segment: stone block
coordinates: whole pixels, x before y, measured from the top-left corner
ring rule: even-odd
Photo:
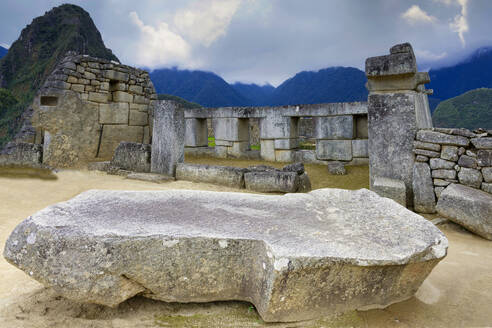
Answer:
[[[298,147],[298,140],[297,138],[295,139],[275,139],[274,144],[275,149],[286,150],[294,149]]]
[[[442,149],[440,158],[451,161],[457,161],[458,159],[458,147],[454,146],[443,146]]]
[[[453,169],[455,165],[455,162],[451,161],[449,161],[439,158],[431,158],[430,161],[430,168],[434,170],[437,169]]]
[[[249,141],[249,124],[248,119],[228,118],[214,118],[213,121],[214,130],[214,134],[216,139],[231,141]]]
[[[352,147],[353,157],[369,157],[368,146],[368,141],[369,140],[365,139],[358,140],[352,140]]]
[[[171,176],[175,176],[176,169],[176,165],[184,161],[185,125],[184,112],[182,108],[178,103],[170,101],[158,101],[154,109],[154,119],[152,139],[152,148],[151,169],[152,173],[157,173]]]
[[[345,168],[345,164],[342,162],[336,161],[332,161],[327,163],[327,169],[329,174],[334,175],[346,175],[347,173]]]
[[[81,84],[72,84],[70,88],[72,90],[76,92],[82,93],[85,92],[85,85]]]
[[[75,84],[79,82],[78,81],[76,77],[72,76],[68,76],[67,81],[67,83]]]
[[[348,161],[352,160],[352,140],[316,140],[316,155],[318,159],[323,160],[329,160]]]
[[[475,188],[480,188],[483,178],[481,173],[479,170],[468,168],[466,168],[462,167],[458,174],[458,179],[461,184]]]
[[[260,154],[262,159],[266,161],[274,162],[275,160],[275,151],[274,140],[265,139],[261,139],[260,142]]]
[[[84,77],[87,79],[91,80],[96,78],[96,75],[93,73],[86,71],[84,73]]]
[[[111,166],[111,162],[109,161],[103,161],[99,162],[92,162],[88,163],[87,169],[90,171],[101,171],[105,172],[108,171],[109,167]]]
[[[482,137],[480,138],[472,138],[471,141],[475,148],[480,149],[492,149],[492,137]]]
[[[220,158],[227,158],[228,154],[229,146],[224,146],[216,145],[214,148],[215,153],[215,157]]]
[[[143,92],[143,87],[138,85],[132,85],[130,86],[129,87],[129,91],[133,93],[140,94],[144,93]]]
[[[487,183],[483,182],[481,186],[481,189],[486,192],[492,194],[492,183]]]
[[[238,158],[244,156],[244,155],[249,148],[249,141],[239,141],[237,142],[233,142],[233,143],[232,147],[229,147],[228,151],[228,155],[229,157]]]
[[[168,302],[204,302],[226,300],[250,300],[265,322],[290,322],[281,326],[296,326],[295,321],[305,321],[362,309],[380,308],[412,297],[430,272],[446,254],[448,245],[446,237],[430,222],[395,203],[364,189],[354,191],[335,189],[320,189],[307,194],[269,195],[180,190],[145,191],[88,191],[67,202],[60,203],[35,214],[15,228],[6,243],[4,255],[7,260],[64,297],[81,303],[89,302],[114,307],[137,294]]]
[[[147,113],[133,110],[130,110],[129,123],[129,125],[142,126],[148,125],[148,117]],[[124,103],[120,103],[122,104],[129,105],[125,103]]]
[[[436,197],[437,198],[439,198],[442,192],[445,188],[446,187],[435,187],[434,190]]]
[[[232,147],[234,143],[233,141],[229,141],[217,139],[215,139],[215,145],[217,146],[221,146]]]
[[[149,144],[151,143],[151,139],[150,128],[149,126],[144,126],[144,132],[143,143],[145,144]]]
[[[113,70],[104,70],[103,73],[104,78],[116,81],[127,82],[129,79],[129,74],[127,73],[122,72]]]
[[[335,140],[354,139],[354,125],[353,116],[349,115],[344,116],[317,117],[314,118],[315,128],[314,139],[326,139]]]
[[[208,134],[207,119],[196,119],[190,118],[192,119],[185,119],[185,147],[204,147],[208,146]],[[216,140],[216,146],[218,141]]]
[[[483,191],[459,184],[451,184],[442,192],[437,205],[437,210],[439,214],[448,218],[452,221],[488,240],[492,240],[492,195]]]
[[[116,92],[112,92],[112,100],[115,102],[126,102],[128,103],[133,102],[133,95],[130,94],[126,92],[120,91],[114,91]]]
[[[146,104],[146,105],[150,103],[150,101],[147,97],[140,95],[135,95],[133,101],[138,104]]]
[[[417,68],[416,59],[410,45],[405,52],[403,51],[395,53],[390,53],[390,55],[381,56],[369,58],[366,60],[365,67],[365,71],[368,78],[387,76],[400,75],[413,74],[417,73]]]
[[[280,162],[293,162],[294,160],[294,152],[296,151],[290,150],[275,150],[275,161]]]
[[[0,166],[18,166],[37,167],[41,165],[43,152],[43,146],[38,144],[29,143],[21,142],[8,142],[4,147],[3,152],[0,152]]]
[[[465,155],[461,155],[458,162],[458,165],[462,167],[468,168],[472,168],[476,169],[478,165],[477,163],[477,159],[474,157],[469,156]]]
[[[106,93],[89,92],[89,101],[91,101],[99,103],[108,103],[108,99],[109,95]]]
[[[296,116],[296,118],[282,116],[282,111],[277,111],[273,110],[273,111],[268,112],[266,117],[260,119],[260,139],[291,139],[298,138],[298,124],[299,120]]]
[[[143,112],[147,112],[149,109],[149,105],[143,104],[130,103],[130,110],[137,110]]]
[[[432,178],[445,179],[454,179],[456,178],[456,174],[457,172],[453,169],[454,170],[446,169],[440,169],[438,170],[432,170]]]
[[[216,184],[239,189],[244,188],[244,174],[248,170],[241,168],[222,166],[216,166],[196,164],[192,164],[178,163],[176,170],[176,180],[183,180],[195,182]]]
[[[375,192],[382,197],[386,197],[395,201],[401,205],[406,207],[406,187],[403,181],[400,180],[381,177],[375,177],[373,186],[371,190]]]
[[[425,142],[418,141],[414,141],[414,147],[418,149],[430,150],[433,151],[438,152],[441,150],[441,146],[438,144],[429,143]]]
[[[490,183],[492,183],[492,167],[483,167],[481,171],[485,182]]]
[[[421,213],[435,213],[436,200],[435,195],[433,182],[429,165],[425,163],[414,163],[413,180],[413,203],[415,211]],[[432,174],[439,171],[432,171]],[[454,174],[457,173],[453,170]]]
[[[110,159],[113,155],[115,150],[121,142],[128,142],[141,143],[143,139],[143,127],[139,126],[113,125],[104,125],[102,135],[99,153],[97,158],[104,159]]]
[[[165,175],[150,173],[138,173],[132,172],[125,177],[130,180],[135,180],[148,182],[157,183],[162,183],[166,182],[175,181],[176,180],[172,177]]]
[[[434,182],[434,186],[444,187],[448,186],[451,182],[441,179],[434,179],[433,182]]]
[[[479,150],[477,153],[477,161],[478,165],[484,167],[488,167],[492,166],[492,150]]]
[[[126,103],[112,103],[108,104],[99,104],[99,123],[104,124],[128,124],[129,114],[129,105]]]
[[[110,86],[111,91],[122,91],[126,92],[128,89],[128,84],[127,84],[123,82],[118,82],[114,83],[111,83]]]
[[[111,161],[111,166],[119,168],[125,170],[136,172],[150,172],[151,146],[147,144],[125,142],[121,142],[118,146],[115,151],[113,157]]]
[[[416,161],[419,162],[427,162],[429,161],[429,157],[421,155],[417,155],[416,157]]]
[[[281,172],[283,171],[271,170],[273,171],[252,172],[248,172],[244,174],[245,185],[246,189],[261,192],[272,192],[295,193],[299,188],[300,179],[298,174],[295,172]]]
[[[452,135],[430,130],[419,130],[417,133],[416,139],[419,141],[439,144],[444,145],[448,145],[461,146],[465,147],[469,145],[470,142],[468,138],[460,136]]]

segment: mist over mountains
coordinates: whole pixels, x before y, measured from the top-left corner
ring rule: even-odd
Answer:
[[[153,71],[150,75],[158,93],[171,94],[202,105],[206,107],[283,105],[306,104],[333,102],[366,101],[367,95],[365,73],[357,68],[347,67],[332,67],[314,71],[303,71],[288,79],[276,88],[270,85],[263,85],[238,83],[230,84],[219,76],[210,72],[173,69],[160,69]],[[429,99],[432,112],[442,100],[443,101],[457,96],[474,89],[492,87],[492,47],[479,48],[466,59],[453,66],[430,70],[431,83],[427,87],[434,90],[434,94]]]

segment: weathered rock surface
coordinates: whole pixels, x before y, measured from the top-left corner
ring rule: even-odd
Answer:
[[[345,175],[347,174],[346,170],[345,165],[343,162],[335,161],[331,161],[333,162],[328,162],[327,167],[329,174],[334,175]]]
[[[447,145],[464,146],[468,146],[470,142],[468,138],[460,136],[449,135],[444,133],[439,132],[430,130],[418,130],[416,138],[419,141],[424,142],[440,144]]]
[[[43,152],[43,148],[41,145],[29,143],[19,143],[11,142],[6,145],[4,149],[0,154],[0,166],[24,166],[37,167],[41,166]]]
[[[333,189],[320,189],[307,194],[293,194],[274,196],[196,191],[88,191],[69,201],[51,206],[30,217],[14,229],[5,246],[4,255],[7,260],[46,286],[50,286],[62,296],[78,301],[114,306],[135,295],[171,302],[203,302],[221,300],[242,300],[252,302],[265,321],[298,321],[351,310],[378,308],[410,298],[433,268],[446,254],[448,242],[444,235],[430,222],[391,201],[364,189],[356,191]]]
[[[442,193],[437,204],[437,210],[439,214],[448,218],[452,221],[481,236],[492,241],[492,195],[483,191],[462,185],[458,184],[452,184],[445,189]]]
[[[277,192],[292,193],[297,192],[301,183],[299,175],[295,172],[269,171],[254,171],[252,172],[248,172],[244,174],[244,178],[245,184],[246,189],[255,191],[264,192]]]
[[[470,186],[476,188],[480,188],[482,181],[482,175],[480,171],[475,169],[467,168],[461,168],[460,172],[458,174],[458,178],[460,183],[464,185]]]
[[[171,181],[175,181],[175,179],[176,178],[165,175],[150,173],[138,173],[132,172],[127,175],[126,178],[132,180],[147,181],[145,182],[162,183]]]
[[[218,166],[195,164],[178,163],[176,169],[176,180],[184,180],[196,182],[209,183],[223,185],[239,189],[244,187],[244,174],[248,170],[240,168],[223,166]]]
[[[429,165],[425,163],[420,163],[416,162],[414,166],[413,177],[414,205],[415,211],[421,213],[435,213],[436,200],[434,191],[433,182]]]
[[[119,146],[116,148],[115,152],[111,161],[111,165],[122,169],[137,172],[150,172],[151,160],[151,145],[147,144],[136,143],[126,142],[121,142]]]
[[[382,177],[375,177],[373,185],[371,190],[375,192],[382,197],[384,197],[392,199],[401,205],[406,207],[406,186],[402,180],[393,179]]]

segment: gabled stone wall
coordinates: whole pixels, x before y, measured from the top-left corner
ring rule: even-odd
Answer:
[[[79,166],[92,161],[110,159],[120,142],[151,143],[151,119],[153,104],[157,97],[152,83],[147,72],[142,70],[101,59],[86,56],[69,54],[56,67],[46,81],[33,103],[34,112],[33,123],[36,129],[36,143],[44,144],[43,163],[58,167],[70,167]]]
[[[413,187],[415,196],[414,201],[415,208],[418,212],[429,213],[435,212],[435,205],[445,187],[451,184],[460,184],[492,193],[492,131],[477,130],[473,132],[465,129],[433,128],[435,129],[422,129],[417,132],[414,144],[414,151],[416,158],[413,181]]]

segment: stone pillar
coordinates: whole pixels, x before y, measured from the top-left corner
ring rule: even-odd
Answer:
[[[415,157],[413,150],[413,143],[417,129],[433,127],[427,98],[427,94],[431,92],[425,90],[424,84],[430,82],[428,73],[417,72],[417,65],[413,50],[409,42],[391,47],[389,55],[370,58],[366,59],[366,75],[368,79],[367,86],[369,90],[368,105],[368,124],[371,189],[376,177],[381,177],[402,180],[407,188],[407,205],[411,206],[413,202],[413,191],[412,186]]]
[[[187,118],[185,121],[186,130],[185,131],[185,147],[204,147],[208,146],[208,133],[207,120],[202,118]]]
[[[340,116],[318,117],[314,117],[315,127],[314,136],[316,140],[316,155],[317,159],[322,160],[351,161],[353,157],[352,143],[352,139],[354,139],[355,133],[354,125],[355,123],[352,115],[344,115]]]
[[[184,112],[178,103],[171,101],[158,101],[154,110],[154,119],[152,145],[151,168],[151,172],[155,173],[164,174],[171,176],[175,176],[176,167],[177,163],[182,163],[184,159],[185,125]]]
[[[277,109],[273,109],[267,113],[266,117],[260,119],[260,141],[261,145],[260,152],[262,159],[269,161],[290,162],[294,160],[294,149],[298,148],[298,117],[292,117],[282,116],[282,112]]]
[[[249,124],[248,119],[238,118],[214,118],[213,121],[214,126],[215,144],[216,144],[215,149],[218,157],[241,157],[249,148]]]

